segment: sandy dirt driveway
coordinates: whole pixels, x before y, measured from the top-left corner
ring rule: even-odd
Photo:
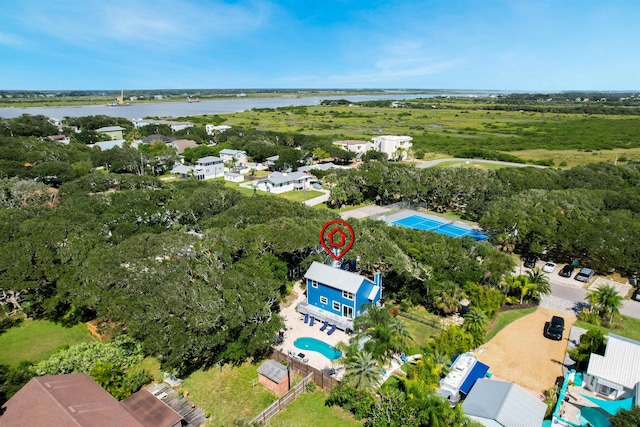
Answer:
[[[509,324],[490,341],[481,347],[478,357],[481,361],[489,366],[492,373],[501,379],[511,381],[530,390],[541,393],[545,390],[553,387],[557,377],[562,375],[562,363],[567,345],[568,332],[576,320],[575,316],[545,308],[538,308],[536,311]],[[565,330],[563,340],[559,341],[552,340],[544,337],[543,332],[545,325],[554,314],[565,318]]]

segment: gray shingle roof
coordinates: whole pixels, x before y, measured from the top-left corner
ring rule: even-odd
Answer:
[[[271,359],[264,362],[257,370],[258,373],[264,376],[277,384],[281,382],[287,375],[287,367]]]
[[[314,261],[305,274],[305,278],[318,282],[336,289],[349,292],[355,294],[361,286],[363,281],[373,282],[366,277],[350,272],[319,263]]]
[[[478,379],[469,393],[463,404],[464,413],[484,425],[496,425],[491,420],[496,421],[504,427],[540,427],[546,410],[546,405],[529,393],[514,383],[484,379]]]

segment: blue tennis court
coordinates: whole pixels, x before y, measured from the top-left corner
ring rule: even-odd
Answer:
[[[392,222],[392,224],[404,227],[434,232],[452,237],[470,236],[477,240],[486,240],[488,237],[476,229],[469,229],[453,225],[453,221],[440,221],[418,215],[414,215]]]

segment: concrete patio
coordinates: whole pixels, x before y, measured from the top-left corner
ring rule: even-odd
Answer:
[[[323,323],[317,322],[312,326],[304,322],[304,316],[296,311],[297,303],[307,300],[305,292],[301,287],[300,281],[295,283],[293,290],[297,297],[290,304],[282,309],[280,313],[284,319],[286,329],[283,343],[277,346],[278,349],[285,353],[292,351],[296,353],[304,353],[309,365],[319,370],[335,368],[337,372],[336,378],[340,378],[344,371],[341,367],[337,360],[333,362],[319,352],[300,349],[294,346],[294,341],[299,338],[304,337],[309,337],[317,339],[335,347],[340,342],[348,343],[351,336],[340,330],[336,329],[332,335],[327,334],[328,327],[326,331],[319,331]]]

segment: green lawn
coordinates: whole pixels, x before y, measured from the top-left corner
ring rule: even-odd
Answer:
[[[20,361],[27,360],[33,362],[41,361],[52,355],[57,348],[63,345],[72,345],[95,339],[88,330],[85,324],[80,324],[70,327],[65,327],[49,321],[41,320],[26,320],[21,324],[0,335],[0,364],[16,367]]]
[[[399,316],[399,318],[406,326],[412,338],[412,342],[408,351],[409,354],[416,354],[421,353],[421,349],[429,339],[438,336],[441,332],[441,330],[407,318]]]
[[[535,311],[537,307],[531,307],[531,308],[512,310],[498,313],[496,320],[491,328],[488,332],[485,337],[485,342],[487,342],[493,338],[500,331],[509,324],[518,319]]]
[[[266,193],[263,191],[257,191],[256,194],[260,196],[277,196],[282,197],[291,201],[300,202],[321,196],[323,193],[318,191],[312,190],[303,191],[297,190],[287,192],[278,194],[270,193]],[[254,190],[251,188],[247,188],[241,187],[239,183],[233,183],[229,181],[225,181],[225,186],[236,189],[241,193],[248,196],[254,196]]]
[[[613,325],[613,327],[609,328],[602,326],[598,326],[582,321],[578,321],[573,325],[587,329],[593,329],[598,328],[604,331],[605,335],[611,333],[636,340],[640,341],[640,319],[630,318],[632,317],[622,316],[622,320]]]
[[[351,414],[338,407],[328,407],[323,405],[329,394],[327,391],[319,389],[312,393],[304,393],[268,422],[271,427],[313,427],[317,426],[330,427],[354,427],[363,425],[363,421],[356,421]]]
[[[301,191],[299,190],[293,190],[295,191],[284,192],[286,193],[277,194],[278,196],[283,197],[289,200],[302,203],[305,200],[310,200],[314,198],[318,197],[324,194],[324,193],[318,191],[312,190]]]
[[[277,399],[276,395],[257,382],[257,369],[259,365],[247,362],[239,366],[224,365],[221,370],[219,365],[205,371],[199,370],[183,380],[182,388],[189,392],[189,399],[195,404],[210,414],[210,426],[231,426],[237,420],[250,420]],[[256,380],[254,386],[252,380]]]

